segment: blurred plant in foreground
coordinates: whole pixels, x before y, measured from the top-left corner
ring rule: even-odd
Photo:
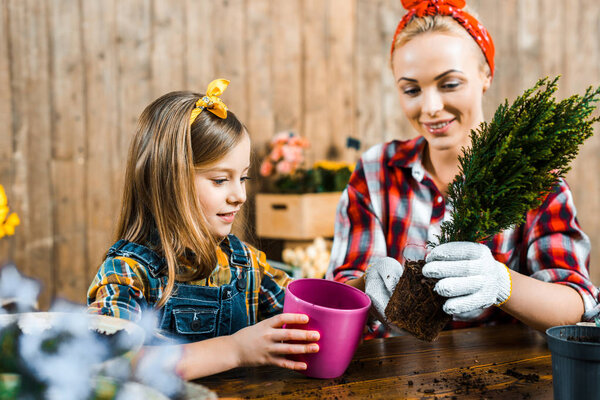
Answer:
[[[148,396],[139,388],[150,387],[171,398],[182,396],[185,382],[176,374],[175,366],[180,354],[177,346],[155,346],[144,352],[137,353],[134,349],[139,348],[146,337],[152,337],[156,323],[155,314],[150,310],[144,311],[142,320],[138,322],[138,335],[128,332],[127,328],[110,331],[93,327],[96,316],[86,314],[86,307],[56,300],[48,313],[35,313],[41,285],[37,280],[21,275],[14,264],[8,263],[0,269],[0,400],[12,399],[43,400],[123,400]],[[18,215],[10,212],[4,187],[0,184],[0,238],[13,234],[20,223]],[[199,398],[217,398],[207,393]],[[135,394],[136,387],[139,393]]]
[[[39,283],[33,279],[22,276],[12,264],[0,269],[0,298],[11,298],[11,308],[0,307],[0,399],[56,400],[125,400],[149,397],[149,390],[157,391],[170,398],[187,398],[188,391],[195,390],[196,396],[188,398],[215,399],[216,395],[200,385],[189,386],[177,375],[175,367],[182,350],[175,341],[155,341],[138,352],[145,339],[154,338],[157,321],[156,313],[151,310],[145,310],[137,324],[115,318],[86,314],[86,307],[59,300],[54,302],[48,313],[35,313],[29,312],[39,293]]]

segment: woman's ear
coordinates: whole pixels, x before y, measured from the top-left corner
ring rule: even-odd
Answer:
[[[485,93],[489,88],[491,86],[492,78],[491,74],[488,72],[484,72],[483,75],[483,93]]]

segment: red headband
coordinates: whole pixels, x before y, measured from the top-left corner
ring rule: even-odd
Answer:
[[[471,35],[483,52],[491,71],[492,77],[494,73],[494,45],[491,37],[483,25],[474,17],[462,9],[466,4],[465,0],[401,0],[403,6],[408,12],[403,16],[396,29],[392,43],[391,54],[393,53],[394,45],[399,34],[414,16],[419,17],[438,15],[450,16],[466,29],[467,32]]]

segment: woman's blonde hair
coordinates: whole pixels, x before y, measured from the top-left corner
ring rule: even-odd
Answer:
[[[142,112],[128,155],[121,211],[116,232],[116,239],[123,239],[148,246],[166,259],[168,280],[162,296],[155,307],[162,307],[172,293],[175,281],[187,281],[209,277],[216,264],[216,253],[217,239],[211,235],[196,193],[194,181],[195,169],[205,167],[218,161],[234,147],[246,133],[246,128],[230,110],[223,120],[208,111],[201,112],[190,127],[190,114],[196,102],[203,94],[183,91],[169,93],[157,99]],[[194,266],[186,268],[181,265]]]
[[[469,39],[480,58],[480,68],[487,76],[491,76],[491,70],[485,56],[476,42],[462,25],[461,25],[451,16],[441,15],[437,14],[432,16],[413,17],[402,31],[398,35],[393,45],[393,51],[394,51],[419,35],[428,32],[435,32],[454,35]],[[469,11],[473,16],[473,12]]]

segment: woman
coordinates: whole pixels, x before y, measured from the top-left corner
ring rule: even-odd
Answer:
[[[483,26],[463,9],[464,0],[402,0],[408,12],[399,23],[392,45],[391,58],[392,71],[399,92],[402,111],[420,136],[410,141],[395,141],[375,146],[363,154],[338,207],[335,236],[328,277],[366,290],[381,317],[397,282],[403,272],[402,265],[406,259],[426,259],[423,275],[440,279],[434,290],[448,298],[443,310],[454,317],[448,328],[464,327],[517,319],[534,328],[542,330],[555,325],[568,324],[591,318],[598,313],[598,291],[590,281],[588,271],[590,243],[577,221],[572,195],[566,183],[561,179],[539,208],[528,213],[526,223],[498,234],[484,243],[453,242],[438,246],[427,255],[426,243],[436,239],[442,222],[449,217],[451,207],[445,200],[447,187],[459,171],[458,157],[462,147],[470,146],[470,132],[483,121],[482,97],[491,85],[494,69],[494,46],[491,38]],[[386,335],[381,325],[373,336]]]

